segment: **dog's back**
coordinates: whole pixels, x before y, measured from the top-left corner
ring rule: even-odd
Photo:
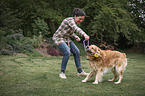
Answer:
[[[122,63],[125,64],[126,64],[127,60],[126,58],[126,54],[124,53],[122,53],[118,51],[104,50],[101,51],[104,53],[104,57],[102,57],[102,62],[103,60],[102,65],[102,66],[107,67],[112,67],[118,65],[118,66],[122,64]]]

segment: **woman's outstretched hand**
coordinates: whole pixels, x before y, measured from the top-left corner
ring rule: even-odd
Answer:
[[[84,36],[86,41],[89,40],[90,37],[89,36],[85,34]]]

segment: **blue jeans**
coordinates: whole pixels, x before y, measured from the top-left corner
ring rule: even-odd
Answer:
[[[64,55],[62,60],[61,69],[61,70],[65,70],[63,71],[65,72],[69,57],[70,57],[71,51],[73,53],[76,66],[76,68],[79,68],[77,69],[81,68],[80,57],[80,52],[76,45],[72,42],[70,42],[70,49],[66,43],[63,43],[58,46],[58,47],[63,53]]]

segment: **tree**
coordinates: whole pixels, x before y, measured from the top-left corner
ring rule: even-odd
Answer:
[[[36,36],[39,36],[40,31],[42,35],[44,37],[45,37],[49,35],[50,33],[49,29],[45,21],[44,23],[44,20],[41,20],[40,18],[36,18],[38,19],[34,21],[36,22],[32,23],[33,30],[33,34]]]
[[[89,15],[87,22],[89,26],[87,28],[88,31],[92,33],[89,34],[96,37],[96,41],[101,41],[96,43],[101,43],[107,42],[109,44],[115,44],[119,43],[118,41],[120,36],[122,36],[123,38],[128,40],[130,42],[124,42],[124,44],[128,43],[132,43],[136,40],[141,38],[137,38],[140,37],[138,33],[140,33],[140,31],[136,25],[133,21],[133,20],[130,13],[125,9],[127,5],[127,1],[121,0],[96,0],[98,1],[93,1],[88,3],[86,7],[85,5],[85,10]],[[93,42],[95,43],[97,42]]]
[[[2,0],[0,4],[7,5],[6,8],[12,9],[10,10],[15,12],[14,16],[15,15],[19,15],[19,17],[22,21],[23,22],[20,28],[24,31],[23,32],[24,36],[28,36],[32,37],[34,35],[32,31],[33,29],[31,25],[35,22],[35,19],[36,21],[38,17],[43,20],[46,21],[49,19],[49,21],[57,21],[55,22],[61,21],[61,17],[59,13],[59,12],[56,11],[49,7],[51,6],[49,2],[44,0]],[[48,24],[49,27],[49,22],[47,22]]]
[[[130,12],[134,14],[132,15],[134,15],[136,19],[135,20],[137,23],[138,24],[142,27],[144,27],[145,25],[145,1],[143,0],[130,0],[129,4],[130,2],[129,7],[130,5]]]
[[[99,44],[103,44],[103,43],[107,42],[107,44],[120,44],[122,47],[122,44],[126,45],[127,44],[131,44],[135,42],[135,41],[139,41],[144,39],[143,36],[145,35],[144,30],[144,22],[142,18],[138,18],[139,14],[138,10],[142,10],[140,11],[144,13],[144,1],[143,3],[139,2],[139,0],[103,0],[78,0],[77,2],[74,0],[64,0],[63,2],[60,0],[55,0],[55,2],[52,0],[1,0],[0,3],[0,32],[1,30],[0,36],[4,36],[5,33],[13,34],[14,33],[23,32],[24,37],[33,37],[33,35],[36,35],[34,31],[35,30],[41,30],[45,29],[44,33],[46,32],[47,34],[47,29],[48,27],[51,33],[48,35],[45,34],[46,37],[51,37],[57,29],[64,18],[71,16],[72,12],[74,8],[80,8],[84,10],[87,15],[84,22],[80,25],[80,26],[84,31],[92,37],[91,42]],[[39,26],[39,25],[40,23],[44,25],[39,28],[33,25],[35,25]],[[36,23],[38,17],[42,22]],[[121,41],[126,41],[122,43],[121,42]],[[135,20],[134,16],[136,16]],[[132,6],[135,5],[137,6]],[[131,14],[133,13],[134,15]],[[141,29],[142,31],[139,30]]]
[[[145,36],[145,1],[143,0],[130,0],[129,4],[130,8],[129,10],[133,15],[135,19],[134,19],[139,28],[142,30],[142,34],[144,34],[141,36]]]
[[[10,5],[8,4],[2,0],[1,2],[0,0],[0,47],[5,45],[4,38],[6,35],[10,35],[16,33],[20,33],[23,31],[20,29],[21,23],[22,25],[22,20],[18,18],[19,16],[19,14],[14,14],[18,11],[16,10],[11,10],[8,6]]]

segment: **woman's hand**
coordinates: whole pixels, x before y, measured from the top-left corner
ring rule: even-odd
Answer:
[[[86,41],[89,40],[90,37],[89,36],[85,34],[84,36]]]
[[[79,37],[75,40],[79,42],[81,39]]]

